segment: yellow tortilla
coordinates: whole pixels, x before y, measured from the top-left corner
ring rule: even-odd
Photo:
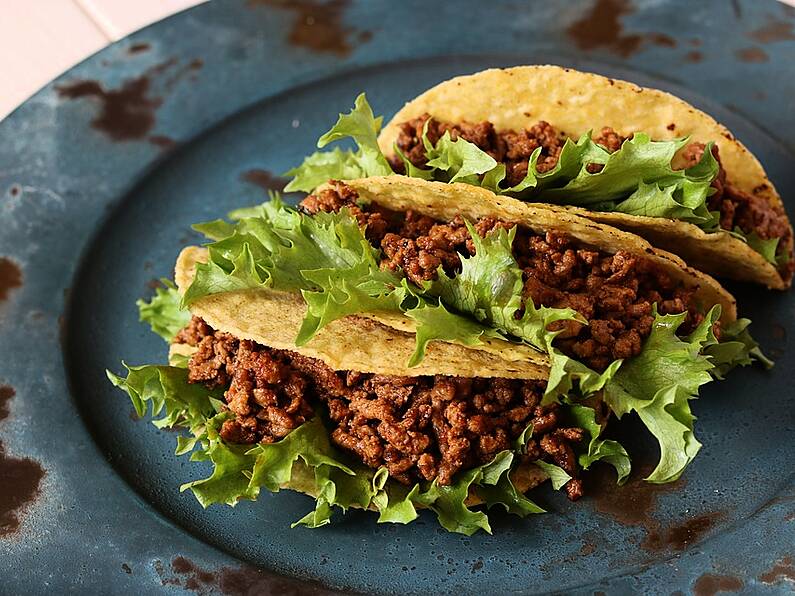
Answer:
[[[399,132],[399,124],[427,113],[440,120],[454,123],[490,120],[498,130],[522,130],[543,119],[573,138],[608,125],[626,137],[640,130],[658,141],[689,136],[692,141],[716,141],[729,183],[741,190],[769,201],[772,205],[781,206],[783,202],[758,160],[731,132],[708,115],[675,96],[656,89],[644,88],[628,82],[555,66],[537,65],[483,71],[472,75],[453,78],[430,89],[405,105],[384,128],[379,137],[379,146],[389,156]],[[782,278],[776,268],[745,243],[724,232],[708,234],[693,224],[677,220],[613,213],[594,212],[573,208],[572,210],[593,219],[642,235],[656,245],[678,254],[694,267],[729,278],[759,283],[775,289],[786,289],[791,282]]]
[[[193,303],[190,308],[191,313],[202,318],[215,329],[227,332],[241,339],[248,339],[275,349],[291,350],[322,361],[335,370],[350,370],[400,376],[442,375],[528,379],[548,379],[548,358],[531,348],[503,341],[493,341],[481,348],[470,348],[453,343],[434,341],[428,345],[425,357],[416,367],[408,368],[406,364],[414,350],[415,338],[413,333],[396,329],[374,317],[351,316],[331,323],[320,330],[312,340],[299,348],[294,342],[306,312],[306,306],[300,294],[257,289],[229,292],[206,296]],[[175,282],[183,293],[194,277],[196,263],[207,261],[207,250],[199,247],[186,247],[179,255],[175,270]]]
[[[696,289],[695,298],[705,311],[715,304],[720,304],[722,308],[721,322],[728,323],[736,320],[736,300],[715,279],[706,274],[689,267],[677,256],[654,247],[641,237],[585,218],[562,208],[552,208],[548,205],[526,203],[506,196],[499,196],[485,189],[461,183],[449,184],[399,176],[386,176],[346,181],[345,184],[356,190],[363,201],[375,203],[393,211],[411,210],[438,219],[447,221],[459,214],[473,221],[483,217],[491,217],[513,222],[539,233],[551,230],[561,231],[584,244],[612,254],[620,250],[643,256],[656,264],[673,279],[679,280],[687,287]]]
[[[293,342],[305,313],[305,304],[299,295],[267,290],[247,290],[207,296],[195,302],[190,309],[192,313],[203,318],[212,327],[274,348],[292,350],[323,361],[335,370],[353,370],[383,374],[414,376],[439,374],[476,377],[496,377],[543,380],[548,378],[548,361],[546,357],[528,347],[492,340],[480,350],[445,342],[430,342],[424,360],[417,366],[409,369],[405,365],[414,349],[414,338],[411,325],[394,317],[384,317],[386,324],[374,318],[350,317],[329,323],[306,346],[296,347]],[[179,255],[175,269],[175,280],[180,291],[184,292],[194,277],[196,264],[207,260],[207,249],[187,246]],[[317,497],[317,485],[313,469],[299,461],[294,465],[290,482],[283,484],[282,488]],[[548,479],[546,473],[534,464],[522,464],[510,474],[517,491],[524,493]],[[171,344],[169,355],[191,356],[195,349],[191,345]],[[484,502],[473,489],[466,501],[467,506],[476,506]]]

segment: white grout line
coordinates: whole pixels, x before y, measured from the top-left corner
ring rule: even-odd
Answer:
[[[120,31],[94,4],[92,0],[72,0],[78,7],[102,32],[108,40],[112,42],[119,39],[123,36]]]

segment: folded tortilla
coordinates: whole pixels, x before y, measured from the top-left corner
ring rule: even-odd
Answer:
[[[545,65],[486,70],[472,75],[453,78],[430,89],[405,105],[383,129],[378,139],[379,145],[386,155],[393,155],[400,124],[427,113],[439,120],[452,123],[490,121],[497,130],[522,130],[543,119],[572,138],[607,125],[625,137],[639,131],[646,133],[654,140],[667,140],[689,136],[691,141],[716,142],[729,183],[738,189],[767,201],[774,206],[782,206],[781,198],[759,162],[731,132],[708,115],[669,93],[598,75],[555,66]],[[565,207],[568,211],[641,235],[655,245],[678,254],[694,267],[727,278],[759,283],[775,289],[786,289],[792,283],[748,244],[724,231],[706,233],[696,225],[680,220],[606,212],[598,212],[576,207]]]
[[[521,379],[546,379],[548,375],[548,358],[529,347],[491,339],[488,344],[477,349],[444,342],[433,342],[428,346],[425,357],[418,366],[407,369],[405,365],[414,349],[414,337],[409,326],[402,326],[386,316],[349,317],[329,323],[305,346],[297,347],[294,342],[307,308],[300,295],[268,290],[246,290],[206,296],[190,306],[191,314],[202,318],[213,328],[272,348],[291,350],[322,361],[334,369],[402,376],[443,375],[474,377],[495,377]],[[188,247],[181,251],[176,263],[175,278],[178,289],[183,293],[193,280],[196,264],[208,260],[206,248]],[[281,487],[316,497],[318,488],[313,469],[300,460],[294,464],[290,481]],[[523,493],[544,482],[548,476],[542,469],[528,462],[517,467],[511,472],[511,479],[517,490]],[[171,343],[169,355],[189,356],[197,349],[186,344]],[[473,487],[466,501],[467,506],[480,505],[483,501]]]
[[[682,282],[684,286],[695,289],[695,300],[707,310],[716,303],[722,306],[721,322],[728,323],[737,319],[736,299],[711,276],[690,267],[678,256],[654,247],[640,236],[583,217],[567,209],[548,205],[527,203],[505,196],[497,195],[486,189],[462,183],[450,184],[400,176],[385,176],[346,181],[346,185],[357,191],[361,200],[374,203],[393,211],[412,211],[437,219],[446,221],[460,215],[471,220],[489,217],[515,223],[540,234],[550,230],[562,232],[583,244],[611,254],[622,250],[646,257],[672,278]]]
[[[306,305],[300,294],[261,289],[221,293],[203,297],[190,306],[191,313],[202,318],[213,328],[227,332],[240,339],[248,339],[272,348],[289,350],[321,360],[334,369],[402,376],[445,375],[472,377],[530,379],[547,379],[549,366],[547,356],[527,346],[494,339],[475,349],[447,342],[431,342],[423,360],[415,367],[407,368],[406,364],[415,349],[413,322],[406,317],[390,315],[349,316],[326,325],[304,346],[295,346],[295,340],[306,312]],[[175,271],[175,282],[183,294],[194,278],[196,264],[207,260],[207,249],[187,246],[178,256]]]

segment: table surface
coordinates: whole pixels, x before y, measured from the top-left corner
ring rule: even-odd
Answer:
[[[0,120],[4,117],[42,86],[68,68],[112,42],[122,38],[134,31],[174,13],[200,3],[205,0],[37,0],[29,3],[16,0],[0,0],[0,10],[4,16],[0,20],[0,78],[3,82],[3,92],[0,96]]]

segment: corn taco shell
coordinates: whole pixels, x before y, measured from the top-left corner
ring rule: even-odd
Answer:
[[[398,317],[348,317],[329,324],[305,346],[297,347],[293,342],[307,308],[299,295],[265,290],[249,290],[208,296],[199,300],[190,307],[191,313],[202,318],[215,329],[277,349],[288,349],[323,361],[332,368],[401,376],[442,375],[528,379],[545,379],[548,375],[547,357],[527,347],[494,340],[478,350],[450,343],[434,342],[428,347],[424,360],[417,366],[409,369],[405,364],[415,347],[410,320],[404,326],[397,322]],[[196,264],[207,260],[207,250],[197,247],[186,247],[179,255],[175,269],[176,285],[183,293],[194,277]],[[299,460],[294,464],[290,481],[281,487],[317,497],[318,488],[314,470]],[[529,462],[512,470],[511,479],[517,490],[523,493],[547,480],[546,472]],[[186,344],[171,343],[170,358],[175,355],[190,356],[197,349]],[[473,488],[466,501],[466,506],[475,506],[484,502]]]
[[[543,119],[573,138],[608,125],[625,137],[641,130],[657,141],[689,136],[691,141],[716,142],[727,174],[727,182],[739,190],[763,199],[773,206],[781,207],[781,199],[758,160],[731,132],[708,115],[673,95],[627,82],[554,66],[524,66],[506,69],[493,69],[466,76],[457,77],[433,87],[405,105],[384,128],[377,141],[385,155],[393,155],[400,124],[426,113],[439,120],[453,123],[489,121],[499,130],[522,130]],[[693,266],[716,275],[763,284],[771,288],[784,290],[792,281],[747,244],[726,232],[706,233],[695,225],[681,220],[594,211],[571,207],[571,211],[643,236],[656,246],[675,252]]]
[[[548,375],[548,357],[528,347],[493,339],[476,349],[445,342],[430,342],[424,361],[410,369],[405,366],[415,348],[412,321],[406,318],[382,315],[347,317],[327,325],[306,346],[296,347],[294,342],[306,312],[306,305],[299,294],[266,290],[244,290],[206,296],[190,306],[191,313],[202,318],[215,329],[223,330],[241,339],[249,339],[272,348],[291,350],[322,361],[336,370],[351,370],[401,376],[442,375],[528,379],[545,379]],[[194,277],[196,263],[207,260],[207,250],[197,247],[187,247],[179,254],[175,270],[175,282],[183,293]]]
[[[388,176],[346,181],[346,185],[356,190],[362,200],[375,203],[393,211],[410,210],[442,220],[452,219],[458,214],[475,221],[486,216],[513,222],[539,233],[554,230],[563,232],[582,243],[609,253],[621,250],[644,255],[674,279],[682,281],[686,287],[696,288],[696,300],[708,308],[719,303],[722,309],[721,322],[726,323],[736,320],[736,300],[714,278],[690,267],[678,256],[654,247],[641,237],[598,222],[594,222],[562,208],[552,208],[548,205],[527,203],[505,196],[499,196],[486,189],[460,183],[449,184],[399,176]]]

